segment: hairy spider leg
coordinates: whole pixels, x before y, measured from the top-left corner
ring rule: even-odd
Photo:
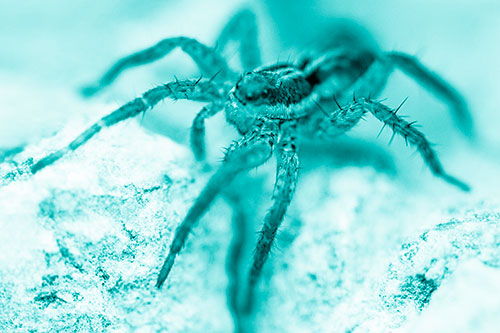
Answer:
[[[190,140],[191,148],[197,161],[201,161],[205,160],[206,156],[205,137],[205,120],[213,116],[223,109],[224,105],[221,103],[213,103],[203,107],[197,114],[193,120],[193,121],[190,133]]]
[[[224,81],[237,76],[229,67],[225,59],[217,53],[214,49],[203,44],[194,39],[186,37],[175,37],[162,40],[152,47],[142,50],[120,59],[108,70],[96,84],[87,86],[82,89],[83,96],[92,96],[113,82],[126,69],[153,62],[167,55],[174,49],[179,47],[192,58],[199,68],[203,75]]]
[[[267,161],[272,154],[274,145],[276,140],[275,135],[275,131],[264,123],[260,123],[261,126],[257,126],[246,136],[232,144],[228,149],[223,163],[216,172],[210,179],[188,212],[185,218],[177,228],[167,256],[162,266],[157,280],[156,287],[160,288],[167,278],[174,263],[175,258],[182,248],[190,231],[205,212],[221,190],[227,187],[236,176],[236,175],[245,170],[257,167]],[[274,125],[272,122],[268,125]]]
[[[470,111],[464,98],[455,88],[436,73],[424,66],[417,58],[407,54],[399,52],[391,52],[386,54],[387,58],[396,66],[439,99],[443,100],[450,108],[454,119],[458,127],[462,133],[472,139],[476,136],[472,117]]]
[[[370,112],[379,120],[391,128],[392,128],[393,132],[399,134],[404,137],[406,142],[413,146],[415,146],[426,163],[434,175],[459,188],[464,191],[469,191],[470,187],[466,184],[458,179],[446,173],[443,168],[436,154],[432,149],[430,144],[423,134],[415,128],[411,122],[410,123],[397,116],[396,111],[395,111],[381,103],[371,100],[361,98],[352,103],[354,104],[358,104],[365,110]]]
[[[110,114],[103,117],[93,125],[86,130],[75,139],[67,146],[52,153],[32,165],[30,170],[33,175],[42,169],[54,163],[68,153],[75,150],[79,147],[87,142],[103,128],[109,127],[129,118],[134,117],[152,108],[164,98],[183,99],[206,102],[223,98],[218,84],[207,80],[202,81],[190,80],[183,80],[185,81],[171,82],[154,88],[146,92],[140,97],[122,106]]]
[[[340,86],[332,90],[319,88],[318,97],[315,101],[316,107],[320,112],[314,112],[309,114],[306,126],[301,126],[300,130],[305,132],[305,137],[312,137],[330,140],[340,135],[345,133],[352,128],[363,118],[365,111],[355,104],[342,108],[340,104],[356,98],[355,96],[368,98],[378,96],[384,87],[391,72],[391,65],[383,59],[376,58],[363,73],[347,86]]]
[[[239,42],[239,53],[242,66],[245,71],[253,70],[254,69],[261,65],[261,57],[258,45],[258,32],[255,15],[250,9],[243,9],[234,15],[222,30],[216,44],[216,48],[219,49],[221,54],[224,52],[230,42],[234,41]]]
[[[253,263],[249,273],[246,294],[245,304],[243,310],[247,314],[251,313],[255,299],[254,293],[255,287],[261,274],[263,266],[267,259],[278,228],[283,220],[287,209],[293,196],[298,176],[299,162],[296,145],[296,139],[291,132],[284,132],[278,144],[278,150],[277,154],[278,158],[276,177],[273,193],[273,204],[264,219],[264,223],[260,232],[253,259]]]

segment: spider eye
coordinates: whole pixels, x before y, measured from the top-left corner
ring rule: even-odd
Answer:
[[[269,95],[269,91],[268,89],[264,89],[262,92],[261,96],[263,97],[267,97]]]
[[[246,99],[249,101],[253,101],[258,99],[259,96],[255,94],[251,93],[247,93],[246,95]]]

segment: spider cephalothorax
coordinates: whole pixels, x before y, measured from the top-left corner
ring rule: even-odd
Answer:
[[[108,85],[126,69],[154,61],[167,54],[178,46],[196,62],[204,76],[211,79],[176,80],[152,89],[99,120],[69,144],[32,164],[27,171],[34,174],[81,146],[104,128],[145,112],[164,99],[183,99],[206,103],[194,119],[191,131],[191,145],[197,160],[203,160],[205,156],[204,139],[204,124],[206,120],[225,108],[226,120],[237,128],[242,137],[229,146],[221,165],[211,178],[177,229],[156,284],[160,288],[171,270],[177,255],[181,250],[190,231],[216,198],[240,172],[260,166],[274,154],[277,158],[277,172],[271,207],[266,216],[255,250],[246,288],[247,293],[243,302],[236,301],[237,294],[234,290],[229,294],[231,311],[237,315],[248,311],[254,297],[252,292],[257,282],[279,226],[291,201],[298,177],[299,164],[298,153],[301,138],[314,139],[328,139],[352,129],[366,113],[370,113],[417,149],[433,174],[464,190],[470,189],[466,184],[446,173],[424,135],[397,114],[398,109],[393,109],[373,99],[379,94],[393,68],[398,67],[449,105],[460,129],[467,133],[472,133],[472,125],[466,104],[458,92],[436,74],[423,66],[416,58],[401,53],[375,51],[356,43],[349,43],[346,35],[333,41],[330,48],[314,50],[296,62],[278,63],[260,67],[260,61],[254,17],[250,11],[241,11],[226,25],[218,41],[218,49],[211,48],[193,39],[184,37],[168,38],[149,48],[126,57],[115,63],[97,84],[83,89],[86,95],[94,94]],[[240,77],[221,55],[229,41],[239,41],[241,62],[246,70]],[[17,170],[3,180],[11,179],[23,170]],[[234,254],[234,267],[238,266],[239,256]]]
[[[289,64],[281,64],[263,68],[245,74],[237,81],[234,87],[228,94],[228,100],[226,104],[226,118],[228,122],[234,124],[242,134],[246,133],[251,126],[254,120],[260,117],[276,120],[285,120],[296,119],[305,116],[307,107],[312,99],[312,85],[308,83],[303,73]]]
[[[237,82],[233,93],[240,105],[245,106],[249,104],[254,107],[264,104],[275,104],[277,97],[277,90],[275,77],[266,71],[260,71],[258,72],[249,72],[242,76]]]

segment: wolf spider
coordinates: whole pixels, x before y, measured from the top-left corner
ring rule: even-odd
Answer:
[[[211,177],[177,229],[156,283],[159,289],[164,283],[189,233],[217,196],[242,172],[260,166],[276,153],[277,169],[271,208],[265,217],[255,250],[246,288],[245,305],[238,308],[234,292],[230,303],[233,313],[249,313],[253,297],[252,292],[258,280],[276,234],[291,201],[298,178],[299,163],[298,152],[301,138],[326,140],[351,130],[365,114],[370,113],[396,134],[403,136],[408,144],[416,148],[434,175],[464,191],[470,190],[468,185],[445,172],[430,144],[421,131],[397,114],[399,108],[393,109],[374,99],[380,93],[393,69],[398,68],[413,78],[421,85],[449,105],[458,126],[465,134],[471,134],[473,129],[470,115],[463,98],[453,87],[410,55],[398,52],[382,52],[371,48],[358,41],[339,37],[329,42],[327,46],[313,50],[296,62],[281,62],[262,66],[257,41],[257,29],[253,12],[245,9],[233,17],[224,28],[217,42],[217,48],[213,48],[187,37],[166,38],[153,46],[120,59],[107,71],[97,83],[82,90],[84,95],[91,96],[112,83],[124,71],[133,67],[153,62],[165,56],[175,48],[181,48],[198,66],[204,78],[188,80],[176,80],[149,90],[96,122],[65,147],[54,152],[32,164],[29,171],[34,174],[86,143],[102,129],[145,112],[164,99],[182,99],[207,103],[194,118],[190,134],[191,147],[197,160],[205,160],[205,121],[224,109],[227,122],[236,127],[241,137],[227,148],[222,164]],[[221,55],[230,43],[237,43],[244,72],[240,74],[233,70]]]

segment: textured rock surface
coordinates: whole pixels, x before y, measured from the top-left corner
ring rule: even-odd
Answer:
[[[154,329],[166,328],[170,331],[201,331],[203,327],[210,327],[215,331],[230,326],[229,316],[223,312],[214,317],[214,309],[224,309],[224,275],[204,272],[207,265],[215,260],[223,270],[224,250],[214,237],[204,237],[203,228],[197,228],[197,243],[185,250],[186,260],[180,259],[168,287],[159,292],[154,287],[154,280],[174,228],[185,213],[204,178],[192,163],[190,155],[185,149],[164,138],[147,134],[133,121],[103,133],[79,151],[30,179],[13,183],[1,189],[0,275],[2,305],[0,320],[3,331],[19,330],[26,331],[72,330],[77,327],[81,330],[88,331],[137,328]],[[20,159],[29,156],[36,157],[48,147],[58,146],[70,138],[75,127],[68,128],[59,135],[27,150]],[[210,234],[217,234],[217,226],[210,226]],[[187,256],[193,249],[199,255]],[[183,266],[189,274],[183,274]]]
[[[230,209],[220,199],[196,228],[178,259],[166,288],[159,291],[154,288],[155,278],[173,231],[210,174],[193,162],[189,151],[164,137],[147,133],[134,120],[104,131],[81,149],[29,179],[20,179],[0,189],[0,293],[2,308],[0,320],[3,330],[37,331],[62,330],[127,330],[132,329],[204,332],[232,331],[232,322],[225,303],[226,278],[224,264],[230,235]],[[445,329],[439,319],[441,314],[460,313],[460,319],[446,329],[480,327],[485,331],[498,326],[500,301],[490,295],[486,309],[481,294],[489,295],[487,288],[495,289],[495,280],[499,273],[500,241],[499,207],[479,201],[469,210],[460,207],[470,196],[448,188],[428,175],[420,176],[432,186],[442,187],[449,193],[444,200],[437,200],[441,193],[428,193],[429,188],[407,192],[407,185],[370,167],[319,168],[303,169],[297,193],[265,271],[259,290],[258,312],[254,321],[260,332],[337,331],[384,331],[400,328],[406,330]],[[71,139],[85,124],[73,122],[59,134],[27,149],[0,167],[3,174],[18,161],[36,159]],[[263,199],[253,227],[255,232],[269,202],[273,167],[271,162],[262,172],[269,175],[261,193],[247,193]]]
[[[495,297],[498,287],[494,281],[498,278],[500,263],[500,214],[491,212],[498,211],[498,206],[496,210],[484,210],[481,214],[469,212],[461,219],[439,224],[409,242],[402,244],[399,256],[392,256],[386,273],[360,290],[351,298],[334,310],[334,315],[331,319],[336,331],[343,331],[369,331],[378,327],[377,331],[400,328],[404,331],[417,332],[427,331],[452,332],[466,332],[470,331],[493,332],[497,330],[500,311],[500,301]]]

